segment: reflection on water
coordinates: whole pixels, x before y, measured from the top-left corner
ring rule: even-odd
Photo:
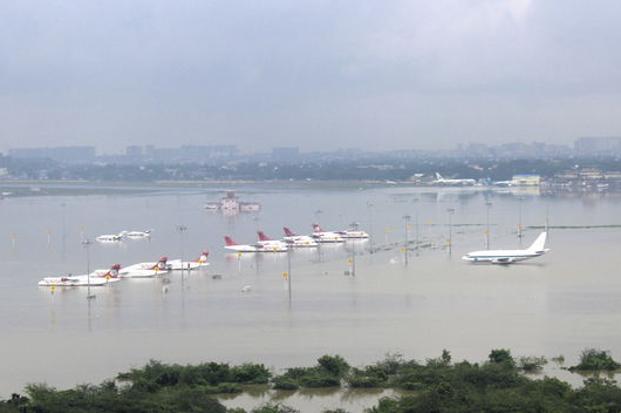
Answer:
[[[376,404],[379,399],[385,397],[392,397],[407,393],[390,390],[380,389],[348,389],[342,390],[337,388],[319,389],[306,389],[294,391],[278,390],[269,390],[266,386],[251,387],[242,394],[234,394],[219,396],[220,401],[229,408],[240,407],[248,410],[269,402],[281,403],[303,412],[319,412],[324,410],[341,408],[351,412],[361,412],[365,409]]]
[[[601,226],[620,225],[621,199],[611,196],[584,203],[582,198],[487,193],[473,190],[423,190],[403,188],[325,191],[312,189],[254,190],[252,197],[264,205],[259,215],[246,214],[228,218],[202,209],[205,197],[195,191],[132,196],[39,197],[3,200],[0,204],[0,262],[4,263],[0,283],[1,359],[0,392],[5,395],[31,381],[44,381],[63,387],[86,381],[99,381],[152,359],[184,363],[209,360],[233,362],[258,361],[277,370],[296,365],[311,365],[322,353],[341,354],[353,365],[369,364],[391,351],[421,360],[438,355],[444,347],[452,351],[455,359],[483,360],[494,347],[510,347],[515,355],[565,355],[570,366],[584,347],[611,349],[614,357],[621,358],[621,279],[618,275],[621,229]],[[151,240],[129,240],[113,245],[92,244],[90,251],[91,269],[156,260],[163,255],[173,258],[198,256],[205,248],[210,250],[211,267],[187,274],[171,273],[164,278],[124,280],[108,286],[91,288],[97,298],[87,301],[85,288],[46,290],[35,285],[42,276],[84,273],[87,263],[80,239],[123,230],[153,228]],[[254,242],[258,228],[276,237],[285,225],[302,234],[318,219],[325,229],[341,229],[354,220],[373,235],[372,241],[298,249],[291,253],[291,303],[284,273],[288,271],[287,254],[225,254],[222,236],[229,233],[239,242]],[[549,214],[551,254],[536,260],[514,266],[466,265],[459,259],[465,252],[485,248],[488,211],[485,202],[489,202],[490,248],[519,248],[518,222],[524,223],[523,244],[528,246],[537,234]],[[287,397],[268,391],[257,398],[282,397],[294,404],[307,399],[303,391]],[[313,395],[313,401],[343,399],[343,391],[330,395]],[[580,378],[557,369],[554,374],[579,384]],[[240,395],[230,401],[253,403],[252,395]],[[188,227],[181,238],[176,228],[181,222]],[[452,255],[448,255],[448,240],[452,238]],[[411,243],[405,250],[405,230]],[[405,253],[409,253],[409,266],[404,266]],[[403,215],[413,217],[405,227]],[[350,275],[355,258],[355,277]]]

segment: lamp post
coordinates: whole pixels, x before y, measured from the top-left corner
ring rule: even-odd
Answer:
[[[351,264],[352,266],[351,271],[351,275],[354,276],[356,275],[356,240],[354,239],[351,244],[352,248],[352,253]],[[354,222],[349,226],[354,230],[358,230],[358,223]]]
[[[404,233],[405,237],[404,248],[404,261],[406,268],[408,265],[408,248],[409,244],[408,235],[408,231],[409,221],[411,220],[411,216],[409,214],[405,214],[403,217],[404,221]]]
[[[369,241],[369,250],[370,254],[374,254],[373,243],[373,210],[374,204],[370,202],[367,202],[367,206],[369,213],[369,234],[370,232]]]
[[[489,218],[490,214],[490,209],[492,205],[492,203],[488,201],[484,204],[486,205],[486,249],[489,250],[490,248],[490,222]]]
[[[95,298],[95,294],[91,294],[90,287],[90,247],[91,241],[87,238],[86,238],[82,240],[82,244],[86,251],[87,263],[87,300],[91,300],[91,299]]]
[[[181,258],[181,270],[182,282],[183,280],[185,267],[184,266],[184,234],[188,229],[188,227],[182,224],[176,226],[176,228],[180,235]]]
[[[452,255],[452,216],[455,212],[455,208],[449,208],[447,209],[448,219],[448,246],[449,256]]]
[[[289,244],[287,248],[287,272],[288,290],[288,294],[289,306],[291,306],[292,299],[292,295],[291,268],[292,267],[291,262],[291,255],[293,248],[292,244]]]

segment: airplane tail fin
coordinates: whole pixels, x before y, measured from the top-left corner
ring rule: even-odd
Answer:
[[[319,224],[313,224],[313,231],[316,232],[323,232],[323,231]]]
[[[195,262],[200,263],[206,263],[209,255],[209,251],[208,250],[204,250],[201,254],[200,257],[195,260]]]
[[[545,250],[545,245],[547,236],[547,232],[543,231],[539,235],[533,243],[528,249],[530,251],[536,252]]]
[[[257,231],[258,237],[260,241],[267,241],[272,240],[262,231]]]
[[[118,276],[119,270],[121,269],[121,265],[119,264],[114,264],[105,275],[105,278],[109,279],[110,278],[117,278]]]
[[[164,270],[166,269],[168,257],[164,256],[162,256],[158,261],[152,268],[154,270]]]
[[[233,246],[238,244],[231,238],[232,237],[226,236],[224,237],[226,247],[227,246]]]
[[[286,236],[289,237],[295,236],[295,233],[288,228],[289,227],[284,227],[283,229]]]

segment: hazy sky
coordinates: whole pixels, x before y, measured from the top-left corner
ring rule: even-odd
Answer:
[[[0,150],[22,146],[93,144],[103,151],[119,151],[129,144],[234,144],[254,150],[272,146],[293,145],[309,150],[356,146],[379,149],[451,147],[459,142],[547,141],[566,144],[583,135],[621,135],[621,0],[282,0],[195,0],[0,0]]]

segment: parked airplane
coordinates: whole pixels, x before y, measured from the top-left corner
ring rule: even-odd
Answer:
[[[239,244],[234,241],[231,237],[225,235],[225,249],[235,252],[240,253],[252,253],[275,252],[286,252],[288,249],[285,243],[284,247],[279,245],[266,245],[258,243],[254,244]]]
[[[101,243],[114,243],[119,242],[122,240],[122,236],[118,234],[103,234],[105,235],[100,235],[96,237],[96,241],[97,241]]]
[[[550,251],[550,249],[545,248],[547,232],[543,231],[528,249],[520,250],[487,250],[470,252],[461,258],[464,259],[462,260],[474,263],[510,264],[532,258],[538,257]]]
[[[108,280],[108,282],[114,282],[120,280],[119,272],[121,268],[121,264],[114,264],[111,268],[107,270],[103,269],[96,270],[90,274],[90,277],[101,278]]]
[[[346,241],[338,232],[325,231],[321,228],[319,224],[313,224],[313,232],[312,237],[316,239],[320,243],[342,243]]]
[[[108,270],[96,270],[90,274],[82,275],[70,275],[55,277],[44,277],[38,284],[39,286],[56,287],[92,286],[102,286],[110,283],[119,281],[118,272],[120,265],[116,264]]]
[[[370,235],[366,232],[358,229],[358,223],[353,223],[350,230],[337,231],[337,234],[346,239],[368,239]]]
[[[147,238],[151,236],[151,230],[147,230],[143,231],[121,231],[118,235],[124,238],[136,239]]]
[[[305,235],[297,235],[287,227],[284,227],[283,230],[285,234],[283,238],[284,241],[293,247],[297,248],[298,247],[317,247],[319,244],[313,237]]]
[[[269,237],[262,231],[257,231],[257,234],[259,239],[257,243],[257,244],[261,245],[265,247],[270,247],[283,248],[287,249],[289,245],[285,242],[280,240],[274,240]]]
[[[443,178],[440,174],[436,172],[436,180],[432,183],[436,185],[453,186],[472,186],[477,183],[475,179],[463,179]]]
[[[167,262],[168,261],[168,257],[162,257],[156,262],[147,262],[135,264],[121,269],[119,271],[119,275],[123,278],[132,278],[153,277],[167,272],[171,269]]]
[[[209,253],[206,249],[201,254],[199,258],[189,261],[183,261],[180,259],[176,259],[167,261],[168,268],[172,271],[190,270],[194,270],[199,268],[209,266],[209,262],[207,261]]]

